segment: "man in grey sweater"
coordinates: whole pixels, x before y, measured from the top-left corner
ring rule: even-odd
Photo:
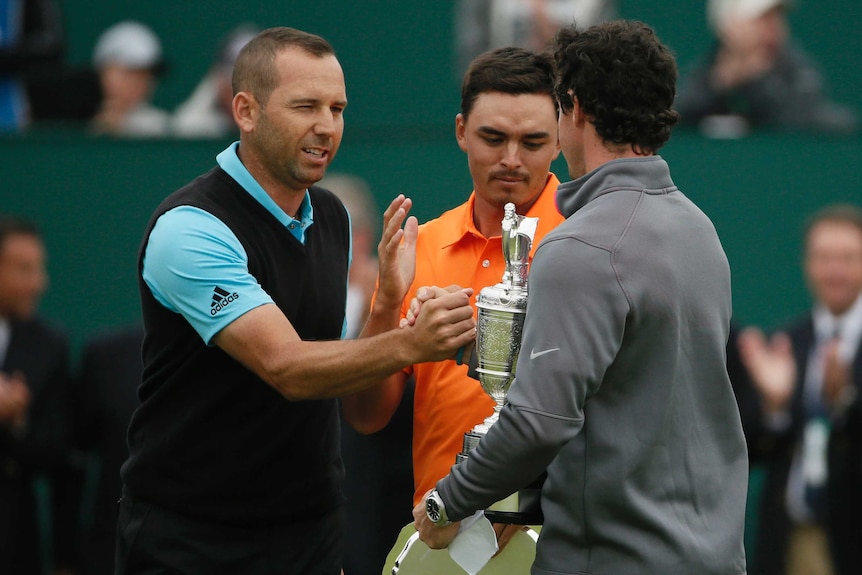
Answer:
[[[530,275],[530,292],[517,375],[500,418],[474,451],[429,493],[431,513],[421,504],[413,510],[421,539],[434,548],[446,547],[458,531],[457,521],[504,498],[547,470],[542,496],[544,519],[532,571],[534,575],[586,574],[739,575],[746,572],[743,531],[748,472],[746,449],[738,411],[725,366],[725,349],[732,309],[729,265],[712,223],[673,183],[667,163],[655,152],[666,142],[679,115],[672,108],[677,76],[675,59],[650,28],[639,22],[615,21],[579,31],[573,27],[562,30],[555,40],[560,143],[573,181],[559,187],[556,204],[567,220],[546,236],[536,251]]]

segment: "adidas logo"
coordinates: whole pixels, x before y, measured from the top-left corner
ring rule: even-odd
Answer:
[[[212,316],[214,316],[232,302],[239,298],[238,293],[231,293],[217,286],[216,286],[213,293],[210,312]]]

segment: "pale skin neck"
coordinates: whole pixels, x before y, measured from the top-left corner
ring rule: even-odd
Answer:
[[[574,103],[572,120],[576,128],[576,132],[581,140],[583,151],[583,164],[584,174],[588,173],[608,162],[617,159],[642,157],[652,155],[650,152],[638,152],[629,144],[620,145],[606,142],[598,135],[593,124],[581,109],[576,99]]]
[[[592,123],[587,122],[584,132],[584,161],[586,174],[606,163],[612,160],[626,158],[632,158],[648,156],[653,154],[647,153],[640,153],[634,150],[631,145],[627,145],[608,144],[599,137]]]

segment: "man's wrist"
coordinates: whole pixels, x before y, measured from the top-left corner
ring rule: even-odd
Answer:
[[[430,521],[437,527],[442,527],[450,524],[444,503],[435,487],[425,499],[426,513]]]
[[[375,295],[373,309],[377,309],[379,311],[390,311],[394,309],[400,310],[403,299],[399,299],[387,296],[387,294],[382,293],[378,290]]]
[[[401,315],[400,304],[396,305],[388,305],[378,299],[375,299],[365,323],[361,332],[360,337],[366,337],[380,334],[398,328]]]
[[[370,316],[389,323],[394,322],[396,327],[401,317],[401,311],[402,301],[383,297],[378,294],[374,301],[370,312]]]

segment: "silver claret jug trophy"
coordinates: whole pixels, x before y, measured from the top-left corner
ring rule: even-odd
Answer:
[[[498,419],[500,412],[507,400],[507,394],[514,378],[520,349],[527,302],[529,257],[538,219],[516,215],[514,203],[507,203],[504,208],[504,218],[502,222],[502,247],[505,263],[505,271],[500,283],[482,288],[477,297],[478,318],[477,325],[477,339],[474,351],[477,361],[476,371],[482,388],[495,401],[494,412],[464,435],[462,451],[456,457],[456,464],[464,461]],[[539,499],[544,475],[525,488],[496,503],[484,512],[491,522],[527,525],[542,524],[542,517]]]

